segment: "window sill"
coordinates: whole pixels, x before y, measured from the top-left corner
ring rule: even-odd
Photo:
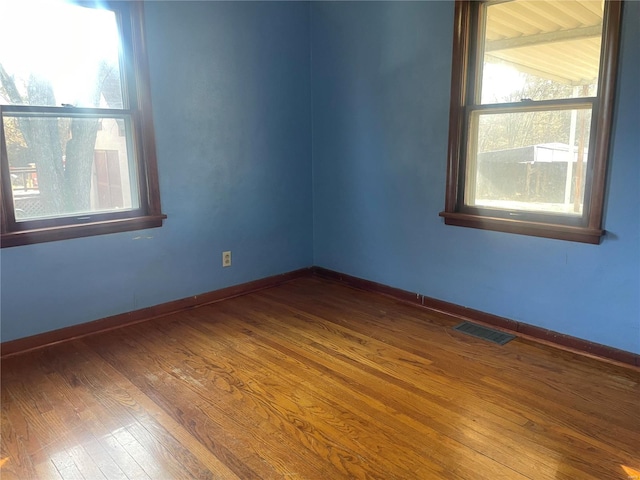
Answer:
[[[444,218],[446,225],[451,225],[496,231],[533,236],[593,244],[599,244],[606,231],[599,229],[544,223],[530,222],[512,219],[507,219],[450,212],[440,212],[440,216]]]
[[[2,234],[0,238],[0,247],[3,248],[62,240],[92,236],[106,234],[140,230],[150,228],[161,227],[166,216],[165,214],[157,215],[115,220],[81,224],[20,231]]]

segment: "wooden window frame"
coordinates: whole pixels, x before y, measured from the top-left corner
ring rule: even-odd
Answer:
[[[123,93],[124,109],[76,108],[66,106],[46,107],[10,105],[0,105],[0,216],[0,244],[2,248],[97,235],[161,227],[166,216],[161,210],[155,139],[152,115],[149,74],[144,29],[143,1],[100,3],[101,8],[106,7],[116,13],[122,45]],[[129,118],[131,126],[131,140],[136,159],[139,202],[139,208],[120,212],[93,213],[38,220],[16,222],[3,123],[3,112],[44,117]],[[78,2],[90,6],[88,2]]]
[[[528,101],[525,107],[521,104],[480,104],[475,93],[478,84],[476,62],[482,60],[476,58],[476,43],[480,41],[479,10],[483,1],[455,0],[453,54],[445,207],[440,214],[446,224],[451,225],[595,244],[599,244],[605,232],[602,228],[606,174],[609,153],[619,49],[622,12],[622,0],[605,0],[601,53],[597,97],[578,98],[559,101]],[[467,126],[473,112],[485,110],[497,112],[504,107],[522,107],[527,111],[557,108],[584,108],[589,104],[592,110],[590,146],[588,156],[583,214],[579,217],[564,215],[480,208],[465,205],[464,200],[467,140]]]

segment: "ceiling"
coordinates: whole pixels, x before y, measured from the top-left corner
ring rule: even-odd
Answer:
[[[485,55],[489,61],[506,63],[517,66],[519,70],[573,85],[586,85],[594,83],[598,76],[603,10],[603,0],[516,0],[504,2],[498,2],[487,7]]]

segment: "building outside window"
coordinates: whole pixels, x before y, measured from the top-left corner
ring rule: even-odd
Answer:
[[[2,193],[2,247],[160,226],[164,217],[161,213],[142,18],[142,5],[137,2],[116,2],[112,4],[82,4],[59,1],[38,3],[10,1],[0,3],[0,15],[5,21],[0,33],[0,122]]]
[[[456,8],[446,207],[441,214],[449,224],[593,243],[600,243],[604,189],[614,94],[622,2],[616,0],[604,1],[497,0],[493,1],[457,1]]]

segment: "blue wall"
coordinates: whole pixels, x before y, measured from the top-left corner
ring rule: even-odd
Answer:
[[[169,216],[163,228],[5,249],[1,250],[2,299],[2,340],[5,341],[137,309],[312,265],[312,213],[311,209],[309,5],[300,3],[190,2],[155,2],[146,4],[146,21],[163,211]],[[233,266],[221,269],[221,251],[232,250]]]
[[[453,2],[150,2],[145,6],[163,209],[170,216],[163,228],[1,250],[2,337],[5,341],[181,298],[314,264],[640,354],[640,175],[639,114],[640,2],[627,2],[623,39],[622,66],[604,226],[611,233],[597,246],[446,226],[438,216],[444,201]],[[233,267],[220,268],[222,250],[233,250]]]
[[[314,261],[317,265],[640,354],[640,226],[639,63],[640,53],[639,2],[627,2],[623,36],[622,66],[607,198],[605,228],[611,233],[597,246],[443,225],[438,215],[444,205],[453,2],[318,2],[311,4],[312,56],[314,231]]]

